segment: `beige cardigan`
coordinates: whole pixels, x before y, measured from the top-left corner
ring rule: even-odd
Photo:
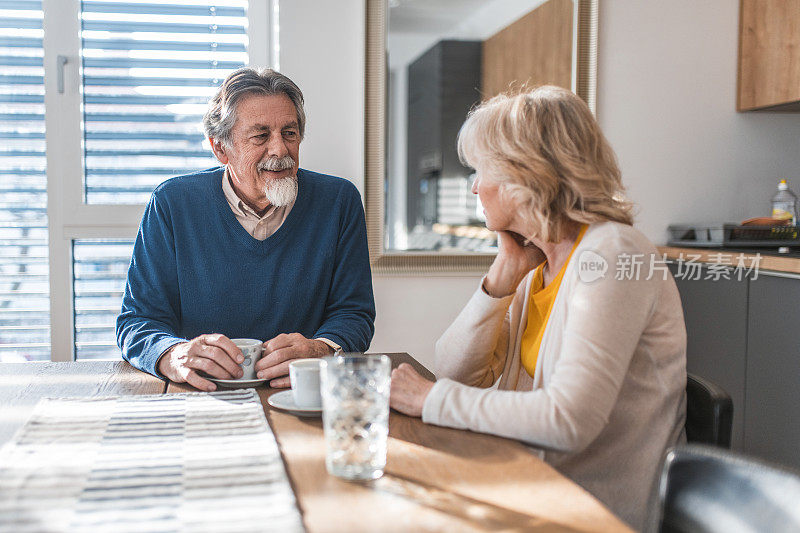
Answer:
[[[532,276],[528,275],[514,294],[497,300],[479,289],[436,344],[435,373],[439,379],[424,402],[423,422],[494,434],[523,441],[541,449],[541,456],[565,475],[576,481],[638,530],[645,526],[647,502],[665,449],[684,439],[686,371],[685,367],[686,335],[681,302],[673,278],[656,270],[648,281],[652,256],[658,267],[660,258],[652,244],[638,230],[622,224],[608,222],[590,225],[569,261],[544,332],[533,380],[520,364],[519,345],[526,323],[528,298]],[[609,266],[603,277],[588,282],[586,263],[597,258],[598,253]],[[616,279],[619,274],[630,274],[630,269],[618,270],[618,265],[642,262],[640,279]],[[578,272],[583,264],[583,281]]]

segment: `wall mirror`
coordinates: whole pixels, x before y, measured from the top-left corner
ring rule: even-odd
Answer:
[[[496,235],[484,228],[482,208],[471,190],[473,170],[460,164],[456,149],[456,135],[470,108],[482,100],[518,86],[550,83],[572,89],[594,109],[598,0],[367,0],[366,65],[366,208],[370,251],[375,271],[400,273],[471,272],[486,270],[496,251]]]

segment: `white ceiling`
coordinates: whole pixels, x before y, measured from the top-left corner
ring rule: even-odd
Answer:
[[[457,25],[468,18],[476,11],[487,4],[486,0],[389,0],[389,33],[425,33],[446,31]]]

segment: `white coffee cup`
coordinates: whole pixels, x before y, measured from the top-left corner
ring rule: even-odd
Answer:
[[[241,350],[245,360],[239,365],[243,372],[243,376],[238,379],[245,380],[251,380],[256,379],[255,363],[263,356],[264,348],[262,341],[257,339],[239,338],[230,340]]]
[[[290,380],[294,402],[297,407],[317,409],[321,409],[320,378],[320,359],[298,359],[290,362],[289,367]]]

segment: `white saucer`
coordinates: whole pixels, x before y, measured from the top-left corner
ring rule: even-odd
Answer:
[[[220,379],[206,376],[207,379],[224,388],[252,388],[262,384],[268,380],[265,379],[240,379],[236,380]]]
[[[299,417],[315,417],[321,415],[323,409],[319,408],[313,408],[299,407],[295,404],[291,390],[286,390],[269,396],[268,401],[269,405],[278,409],[282,410]]]

